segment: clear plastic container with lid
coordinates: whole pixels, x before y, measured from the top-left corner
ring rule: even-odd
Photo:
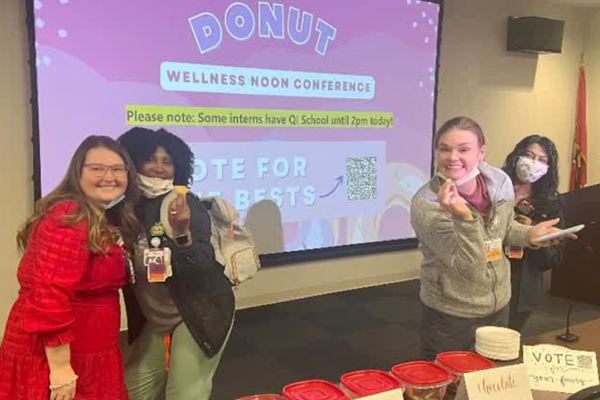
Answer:
[[[469,352],[445,352],[437,355],[436,359],[436,363],[448,371],[456,377],[454,381],[449,385],[446,396],[444,400],[452,400],[456,397],[457,391],[463,376],[466,373],[474,372],[494,368],[496,367],[494,363],[486,358],[475,353]]]
[[[402,384],[394,377],[387,372],[376,370],[365,370],[348,373],[341,377],[341,382],[345,388],[354,394],[356,398],[364,397],[398,389],[402,390]],[[402,395],[398,398],[402,400]]]
[[[404,385],[405,399],[416,400],[443,400],[448,386],[456,378],[450,372],[432,362],[418,361],[397,365],[392,368],[392,372],[400,381]]]
[[[323,380],[309,380],[291,384],[284,387],[283,394],[288,400],[351,400],[340,387],[330,382]]]

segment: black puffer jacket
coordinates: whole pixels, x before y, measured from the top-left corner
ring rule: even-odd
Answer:
[[[170,293],[187,326],[198,345],[208,357],[212,357],[218,353],[227,338],[235,313],[235,299],[230,281],[224,274],[224,267],[215,261],[214,251],[210,242],[211,232],[210,217],[205,204],[192,194],[188,194],[187,201],[191,211],[191,232],[194,244],[187,248],[180,248],[169,238],[163,237],[162,247],[169,247],[172,251],[173,276],[166,281]],[[123,290],[127,309],[129,343],[133,342],[139,335],[146,321],[130,286]],[[150,227],[160,220],[160,208],[165,195],[154,199],[143,199],[138,207],[138,215],[148,236]]]

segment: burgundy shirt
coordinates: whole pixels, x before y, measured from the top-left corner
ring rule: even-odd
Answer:
[[[478,175],[476,179],[477,185],[476,191],[471,195],[461,195],[470,205],[477,209],[484,219],[487,220],[490,214],[492,205],[490,197],[488,192],[488,188],[484,178],[482,175]]]

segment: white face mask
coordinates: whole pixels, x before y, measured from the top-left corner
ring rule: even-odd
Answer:
[[[469,182],[477,177],[477,176],[481,174],[481,172],[478,167],[475,167],[474,169],[469,172],[463,177],[454,182],[457,187],[459,187]],[[449,179],[442,174],[438,172],[438,177],[439,175],[442,179],[446,180]]]
[[[542,162],[532,159],[528,157],[521,156],[518,160],[516,166],[516,173],[519,180],[524,183],[533,183],[537,181],[547,174],[548,170],[548,166]]]
[[[173,180],[166,179],[153,177],[149,177],[141,174],[139,174],[139,187],[143,196],[147,198],[152,199],[168,193],[173,190],[174,186]]]
[[[122,195],[114,200],[108,204],[105,204],[103,205],[106,211],[107,210],[112,208],[115,206],[125,199],[125,194]]]

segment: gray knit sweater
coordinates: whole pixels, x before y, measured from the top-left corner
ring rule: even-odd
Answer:
[[[420,248],[423,254],[420,296],[423,303],[427,306],[441,312],[458,317],[475,318],[490,315],[506,306],[509,302],[511,294],[510,263],[502,250],[502,259],[488,263],[486,259],[485,242],[495,239],[501,239],[504,245],[530,247],[529,237],[531,228],[517,223],[514,219],[514,191],[510,178],[502,171],[482,162],[479,167],[488,187],[488,191],[492,202],[492,209],[487,223],[474,208],[474,220],[467,221],[456,218],[441,209],[437,194],[444,180],[436,176],[419,190],[413,198],[411,208],[411,221],[420,243]]]

